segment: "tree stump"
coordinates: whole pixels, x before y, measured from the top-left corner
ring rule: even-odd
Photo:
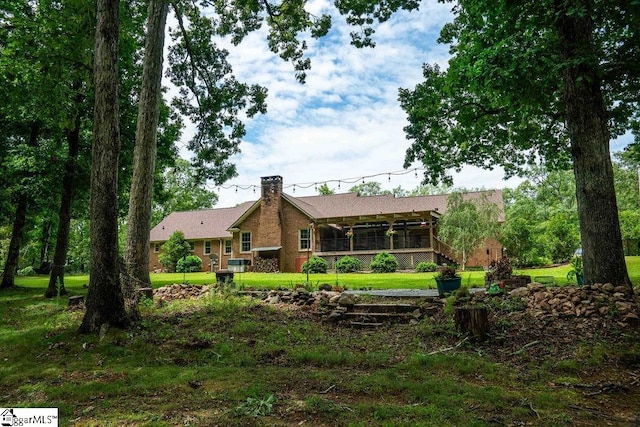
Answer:
[[[454,318],[456,329],[464,333],[468,333],[472,339],[482,341],[484,340],[489,327],[488,318],[488,310],[484,307],[478,307],[468,306],[466,307],[456,307],[454,314]]]
[[[75,296],[70,296],[68,302],[68,307],[76,306],[80,305],[84,303],[84,296],[82,295],[77,295]]]
[[[146,287],[142,288],[139,288],[138,291],[140,295],[152,300],[153,300],[153,289],[150,287]]]

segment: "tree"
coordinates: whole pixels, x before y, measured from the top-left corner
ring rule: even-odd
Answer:
[[[97,5],[97,22],[95,35],[94,70],[95,101],[94,114],[94,139],[92,153],[90,214],[91,228],[91,269],[89,286],[86,301],[86,311],[79,331],[86,333],[99,330],[104,326],[126,327],[130,323],[125,307],[119,278],[120,272],[120,264],[118,254],[118,195],[117,191],[118,159],[120,148],[120,139],[118,110],[118,80],[119,0],[98,0]]]
[[[488,202],[485,195],[478,199],[465,198],[464,193],[454,192],[448,198],[448,207],[439,224],[439,237],[445,242],[451,246],[454,251],[461,259],[461,266],[463,271],[469,257],[480,245],[487,238],[496,234],[498,221],[498,210],[496,205]]]
[[[150,284],[149,271],[149,232],[151,221],[153,182],[157,149],[156,137],[158,132],[159,110],[161,99],[161,87],[165,25],[168,12],[168,3],[163,0],[150,0],[149,5],[142,83],[140,95],[134,152],[133,171],[129,202],[127,237],[124,256],[126,272],[122,285],[128,314],[131,319],[139,319],[137,291],[137,283]]]
[[[172,212],[205,209],[209,209],[213,207],[218,199],[217,194],[213,191],[206,188],[201,176],[198,174],[196,169],[186,160],[179,158],[175,160],[175,165],[166,169],[163,174],[159,177],[160,184],[154,196],[154,204],[152,218],[152,225],[158,224],[161,220]]]
[[[158,258],[160,263],[170,272],[175,272],[179,261],[187,256],[191,253],[191,246],[185,239],[184,233],[181,231],[175,231],[161,247],[161,252]]]
[[[335,194],[335,191],[333,189],[329,188],[327,184],[325,183],[324,183],[318,187],[317,188],[318,193],[321,195],[330,195]]]
[[[381,184],[377,182],[373,181],[365,182],[360,184],[352,186],[349,190],[349,192],[357,192],[361,196],[373,196],[378,195],[391,194],[391,192],[386,190],[382,190]]]
[[[502,164],[508,176],[519,173],[525,165],[543,162],[548,168],[561,168],[572,163],[576,181],[576,191],[586,283],[607,282],[626,285],[632,291],[623,253],[609,150],[609,139],[638,124],[639,115],[637,91],[640,86],[640,3],[624,1],[580,0],[531,2],[515,1],[488,2],[464,0],[454,9],[455,20],[442,29],[440,41],[451,45],[452,58],[445,72],[432,65],[424,65],[424,81],[411,90],[400,89],[400,101],[410,123],[405,129],[412,143],[406,154],[405,167],[419,159],[427,168],[427,181],[449,180],[448,169],[458,170],[465,163],[487,168]]]
[[[546,259],[556,262],[566,262],[580,245],[575,192],[575,181],[571,170],[549,172],[539,168],[532,168],[524,174],[529,178],[515,189],[505,189],[503,195],[505,206],[505,221],[501,228],[500,240],[507,250],[509,256],[515,264],[526,266],[544,264]]]

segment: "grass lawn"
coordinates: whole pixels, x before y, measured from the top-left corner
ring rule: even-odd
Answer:
[[[363,273],[337,274],[333,272],[325,274],[309,274],[309,281],[316,287],[321,284],[326,283],[333,285],[337,284],[348,289],[360,289],[364,288],[383,289],[400,289],[407,288],[418,289],[435,288],[434,273],[424,273],[402,272],[381,274],[371,273]],[[296,285],[307,281],[307,275],[300,273],[236,273],[235,282],[241,286],[259,289],[292,288]],[[215,282],[215,275],[208,273],[151,273],[151,280],[154,288],[177,283],[210,284]],[[567,274],[570,268],[568,265],[549,268],[514,270],[514,274],[524,274],[532,276],[553,276],[557,285],[567,285]],[[460,272],[462,279],[462,285],[466,287],[483,287],[485,273],[480,270],[470,272]],[[65,283],[68,289],[76,293],[86,292],[82,286],[89,283],[88,275],[72,276],[65,276]],[[49,278],[45,276],[19,277],[15,279],[18,286],[35,287],[45,289]],[[635,286],[640,284],[640,257],[626,257],[630,277]]]
[[[620,382],[639,377],[640,344],[638,335],[611,324],[613,341],[596,332],[593,337],[572,335],[569,340],[539,330],[537,322],[526,326],[514,316],[518,306],[497,300],[495,308],[501,315],[493,320],[490,339],[484,343],[470,343],[455,330],[451,317],[441,312],[412,325],[402,324],[373,329],[354,329],[322,322],[300,307],[266,305],[250,298],[218,293],[202,299],[176,301],[158,308],[149,302],[141,305],[142,321],[127,330],[111,329],[102,334],[81,335],[76,332],[84,312],[66,309],[67,298],[43,299],[43,286],[30,286],[0,291],[0,402],[7,407],[58,407],[62,426],[380,426],[594,425],[604,421],[611,425],[634,425],[640,418],[640,387],[614,387]],[[69,286],[81,288],[82,280]]]

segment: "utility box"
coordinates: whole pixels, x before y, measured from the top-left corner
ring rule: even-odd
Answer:
[[[250,263],[250,260],[249,260],[241,258],[237,259],[229,259],[228,264],[228,269],[229,271],[242,273],[240,272],[245,272],[246,268]]]

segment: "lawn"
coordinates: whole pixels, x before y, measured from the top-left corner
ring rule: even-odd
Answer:
[[[638,334],[612,323],[608,333],[606,328],[588,335],[569,328],[563,337],[516,316],[520,307],[508,299],[496,299],[489,341],[474,344],[455,331],[451,317],[441,310],[416,324],[400,324],[373,329],[354,329],[320,321],[310,308],[270,304],[228,293],[214,293],[202,299],[177,301],[156,307],[148,300],[141,305],[142,321],[127,330],[110,329],[94,335],[81,335],[76,332],[84,312],[66,308],[67,298],[43,299],[43,286],[29,286],[0,291],[0,361],[1,403],[10,407],[58,407],[62,426],[375,426],[593,425],[605,421],[610,425],[634,425],[640,420],[638,387],[629,385],[631,380],[640,378],[640,343]],[[82,280],[69,285],[81,290]]]
[[[339,274],[332,272],[325,274],[309,274],[309,282],[315,286],[325,283],[342,286],[347,289],[404,289],[408,288],[417,289],[435,288],[434,273],[423,273],[403,272],[379,274],[375,273],[361,273]],[[265,289],[284,288],[292,288],[307,281],[307,275],[300,273],[236,273],[235,282],[240,286],[247,288]],[[215,275],[208,273],[151,273],[151,280],[154,288],[177,283],[210,284],[215,282]],[[555,267],[536,269],[515,269],[513,274],[526,274],[532,276],[553,276],[557,285],[567,285],[567,274],[570,268],[567,264]],[[484,279],[485,273],[481,271],[460,272],[462,279],[462,285],[466,287],[484,287]],[[65,278],[66,287],[77,293],[82,293],[84,285],[88,284],[89,280],[87,275],[74,276],[70,275]],[[20,277],[16,278],[16,284],[20,286],[46,288],[48,278],[44,276],[35,277]],[[635,285],[640,284],[640,257],[626,257],[627,264],[631,280]]]

